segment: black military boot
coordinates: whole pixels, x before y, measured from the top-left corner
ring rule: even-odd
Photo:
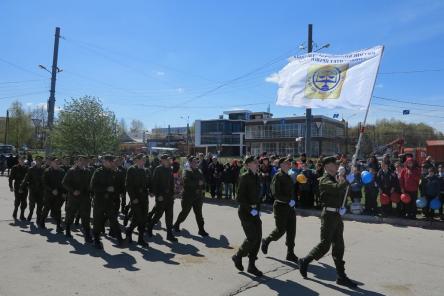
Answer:
[[[336,268],[337,274],[337,278],[336,283],[339,285],[345,286],[353,289],[357,287],[357,284],[354,282],[349,278],[347,276],[345,273],[345,270],[344,266],[345,262],[342,260],[334,260]]]
[[[313,259],[311,256],[307,256],[307,257],[302,258],[298,260],[299,270],[301,275],[305,278],[307,278],[307,272],[309,264]]]
[[[72,238],[71,229],[71,225],[66,225],[65,236],[68,238]]]
[[[176,222],[173,227],[174,231],[176,232],[180,232],[180,224]]]
[[[25,210],[21,209],[20,218],[21,221],[25,221],[26,219],[24,215],[24,211]]]
[[[232,261],[233,261],[236,268],[240,271],[244,271],[244,268],[242,262],[242,257],[236,254],[232,256]]]
[[[125,214],[124,215],[123,225],[126,227],[127,226],[129,221],[129,217],[127,213]]]
[[[95,238],[94,241],[94,247],[99,250],[103,250],[103,245],[99,238]]]
[[[264,276],[263,275],[262,271],[260,271],[255,265],[256,258],[250,258],[248,267],[247,272],[252,274],[258,277]]]
[[[85,230],[84,235],[85,243],[93,243],[93,239],[92,238],[89,230]]]
[[[150,223],[148,223],[147,226],[147,233],[148,237],[151,237],[149,238],[153,237],[153,225]]]
[[[32,218],[33,214],[33,209],[30,209],[30,211],[27,218],[27,221],[30,222]]]
[[[267,238],[266,239],[262,239],[261,245],[261,249],[263,253],[263,254],[267,254],[268,252],[268,247],[271,241]]]
[[[133,242],[132,240],[132,236],[133,230],[130,228],[129,228],[125,231],[126,239],[127,243],[131,243]]]
[[[168,228],[167,231],[167,240],[171,241],[172,242],[178,242],[178,240],[174,235],[172,231],[172,228]]]
[[[295,254],[293,248],[288,248],[287,253],[286,260],[298,264],[299,259]]]
[[[139,234],[139,235],[137,243],[139,245],[143,248],[148,248],[148,244],[144,239],[143,234]]]
[[[18,208],[14,208],[12,216],[14,220],[17,220],[17,216]]]
[[[205,230],[203,226],[201,226],[200,228],[199,226],[199,231],[198,233],[199,235],[205,237],[210,235],[205,231]]]
[[[56,233],[63,233],[63,228],[60,223],[58,223],[56,229]]]

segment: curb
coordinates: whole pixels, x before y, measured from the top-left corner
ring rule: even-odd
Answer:
[[[387,224],[396,226],[411,227],[439,230],[444,230],[444,221],[438,221],[414,220],[398,218],[361,215],[349,214],[350,213],[343,215],[343,220],[348,221],[352,221],[364,223],[383,224]],[[296,212],[299,216],[306,217],[311,216],[320,217],[321,213],[321,210],[311,209],[304,209],[296,208]],[[237,202],[235,200],[219,199],[214,199],[206,197],[204,200],[205,203],[214,204],[219,204],[233,206],[237,206]],[[272,205],[268,204],[263,204],[260,206],[268,211],[272,211]]]

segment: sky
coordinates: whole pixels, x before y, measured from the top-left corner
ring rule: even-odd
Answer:
[[[307,25],[313,23],[313,38],[316,49],[329,42],[330,47],[320,51],[327,53],[340,54],[384,44],[385,49],[375,88],[371,106],[368,121],[393,118],[411,122],[424,122],[444,132],[444,105],[441,87],[444,79],[444,1],[356,1],[347,0],[313,1],[234,1],[178,1],[163,0],[153,1],[97,1],[1,0],[0,8],[0,117],[14,100],[19,100],[27,109],[46,104],[49,95],[50,73],[38,68],[39,64],[51,68],[55,26],[61,27],[61,35],[58,66],[63,71],[58,74],[56,93],[56,106],[59,110],[70,98],[88,95],[99,97],[104,105],[129,125],[133,119],[141,120],[149,130],[154,127],[183,126],[197,119],[215,119],[226,110],[245,109],[253,111],[266,111],[269,105],[274,117],[304,115],[305,109],[276,106],[277,85],[266,81],[266,77],[280,70],[291,56],[304,53],[307,42]],[[332,117],[336,113],[353,125],[364,119],[364,111],[341,109],[313,109],[313,114]],[[404,109],[410,110],[410,115],[401,115]]]

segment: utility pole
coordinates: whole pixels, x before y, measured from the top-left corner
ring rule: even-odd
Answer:
[[[306,122],[305,143],[305,152],[307,157],[311,157],[311,130],[312,116],[312,112],[311,108],[307,108],[306,111],[306,119],[305,124]],[[311,53],[313,48],[312,47],[313,43],[312,34],[312,24],[308,24],[308,36],[307,53]]]
[[[49,133],[47,145],[46,152],[48,155],[51,151],[51,141],[50,136],[52,129],[54,120],[55,102],[56,77],[59,70],[57,66],[58,58],[58,54],[60,34],[60,28],[56,26],[54,44],[53,56],[53,60],[51,74],[51,83],[50,96],[48,102],[48,123]]]

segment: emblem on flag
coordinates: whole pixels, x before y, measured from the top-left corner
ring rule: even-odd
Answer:
[[[336,99],[340,96],[342,88],[346,75],[348,64],[344,64],[342,65],[315,65],[311,66],[308,70],[306,81],[305,92],[305,97],[309,99]]]

